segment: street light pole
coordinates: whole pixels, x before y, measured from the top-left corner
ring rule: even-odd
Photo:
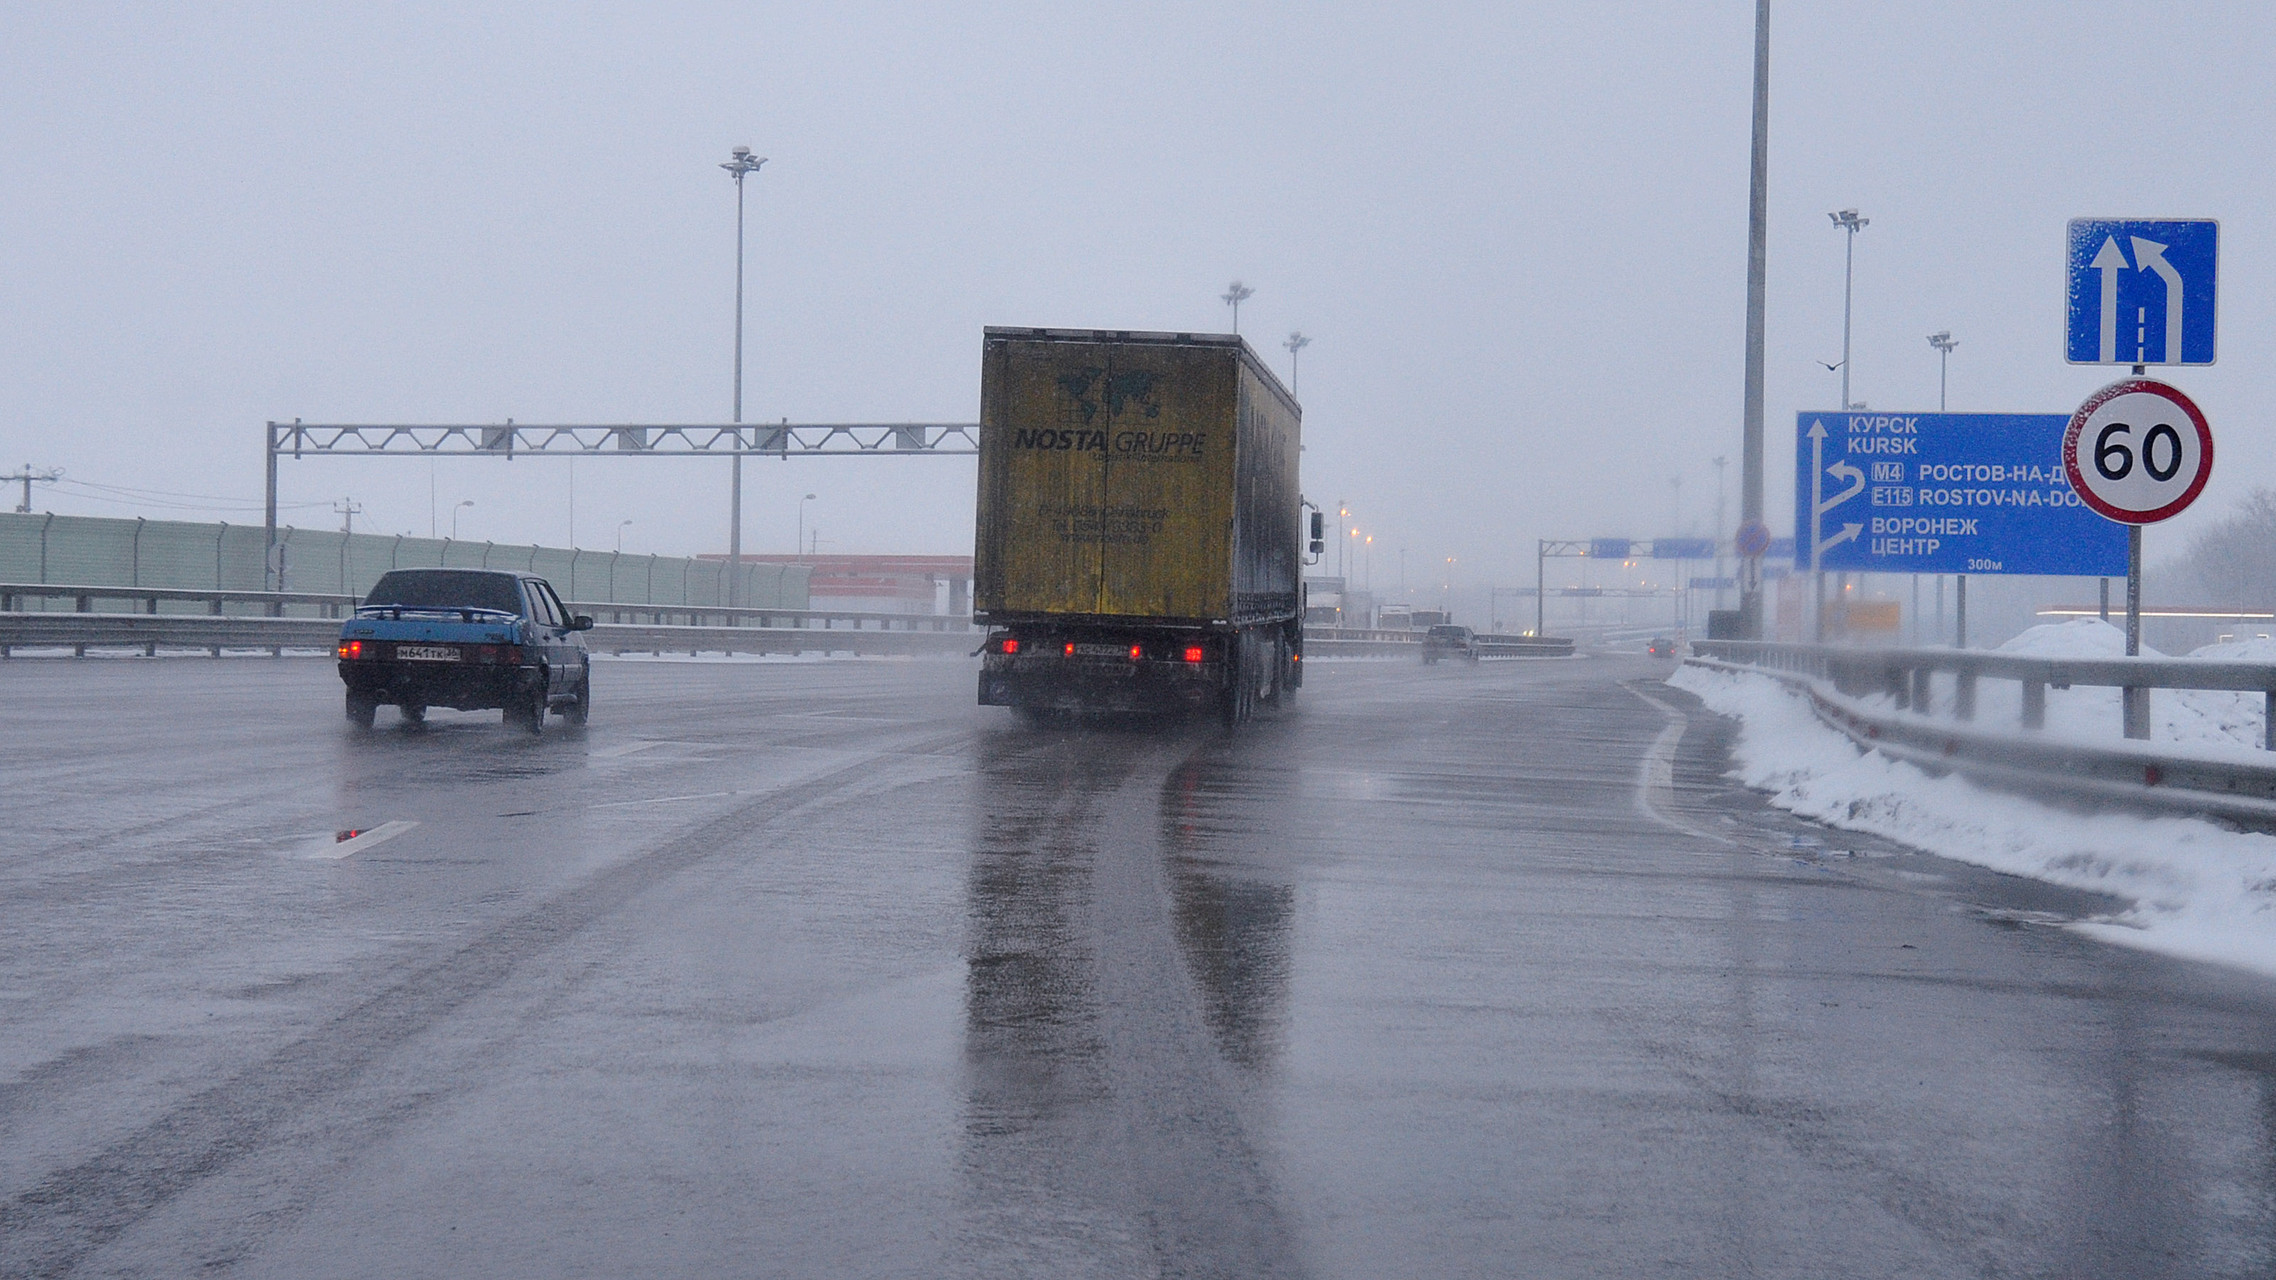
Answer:
[[[1939,409],[1941,413],[1946,410],[1948,383],[1948,356],[1958,344],[1948,331],[1941,331],[1927,336],[1927,341],[1938,351],[1940,358],[1940,386]]]
[[[1853,407],[1851,397],[1851,351],[1854,238],[1857,232],[1869,224],[1869,219],[1861,218],[1855,208],[1828,214],[1830,221],[1847,232],[1845,244],[1844,327],[1841,373],[1841,411],[1846,414]]]
[[[1298,331],[1292,331],[1284,346],[1291,353],[1291,395],[1300,399],[1300,351],[1313,341]]]
[[[616,532],[616,550],[618,554],[622,555],[624,530],[635,523],[630,519],[626,519],[620,522]]]
[[[749,146],[736,146],[731,153],[731,160],[720,165],[734,177],[737,196],[736,271],[733,376],[733,422],[736,426],[735,450],[731,459],[730,566],[727,603],[731,606],[739,603],[742,508],[742,464],[743,440],[741,436],[744,340],[744,259],[745,255],[744,178],[766,164],[765,157],[754,157]]]
[[[1239,334],[1238,320],[1239,303],[1254,295],[1254,290],[1236,280],[1231,282],[1226,293],[1221,298],[1233,309],[1233,333]]]
[[[803,512],[805,503],[816,499],[817,494],[807,493],[800,500],[798,505],[797,526],[797,537],[794,543],[794,554],[803,554],[805,538],[803,522]]]
[[[473,500],[461,500],[455,505],[453,511],[452,540],[457,541],[459,534],[459,516],[462,509],[474,506]]]
[[[1766,295],[1767,176],[1767,141],[1769,86],[1769,0],[1757,0],[1756,9],[1750,176],[1750,204],[1742,445],[1742,521],[1751,528],[1765,520],[1764,369]],[[1746,639],[1762,640],[1764,632],[1759,556],[1742,561],[1744,576],[1740,599],[1741,633]]]

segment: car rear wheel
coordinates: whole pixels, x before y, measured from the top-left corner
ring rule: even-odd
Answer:
[[[400,710],[403,721],[408,724],[422,724],[426,721],[427,708],[424,704],[414,703],[401,705]]]
[[[369,696],[351,690],[345,696],[345,717],[353,727],[369,730],[374,724],[377,701]]]
[[[509,702],[504,712],[505,722],[510,725],[517,725],[533,736],[542,734],[548,709],[545,686],[542,681],[536,688],[517,695],[514,701]]]
[[[589,670],[580,682],[575,700],[564,708],[564,717],[567,723],[573,726],[583,726],[588,722],[591,697]]]

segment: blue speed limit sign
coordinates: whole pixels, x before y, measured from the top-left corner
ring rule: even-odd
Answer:
[[[2112,383],[2090,397],[2073,416],[2064,437],[2063,458],[2071,486],[2087,506],[2111,520],[2136,525],[2160,522],[2182,512],[2198,497],[2210,477],[2214,452],[2212,435],[2204,415],[2182,391],[2156,380],[2137,378]]]

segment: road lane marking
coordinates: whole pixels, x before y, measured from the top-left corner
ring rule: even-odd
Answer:
[[[324,860],[339,860],[364,852],[404,834],[420,825],[415,820],[396,820],[353,833],[335,833],[329,842],[319,844],[308,853],[307,857]]]
[[[1634,800],[1638,812],[1664,826],[1695,838],[1729,846],[1737,843],[1728,837],[1700,829],[1675,816],[1676,808],[1673,785],[1673,763],[1676,751],[1688,724],[1688,717],[1675,707],[1624,682],[1622,687],[1669,717],[1670,721],[1646,751],[1639,765]]]
[[[635,800],[596,804],[587,807],[599,809],[657,804],[699,799],[728,797],[741,794],[735,790],[647,798]]]
[[[653,740],[644,740],[588,752],[588,759],[617,759],[661,746],[661,742]]]

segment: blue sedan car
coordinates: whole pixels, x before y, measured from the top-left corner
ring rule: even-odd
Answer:
[[[506,722],[540,734],[549,710],[578,726],[586,722],[591,702],[590,658],[581,633],[594,625],[591,617],[570,614],[548,582],[534,575],[475,569],[398,569],[382,576],[342,628],[337,648],[338,669],[346,687],[345,710],[350,724],[369,729],[380,704],[395,705],[406,722],[420,722],[431,705],[466,710],[503,709]]]

